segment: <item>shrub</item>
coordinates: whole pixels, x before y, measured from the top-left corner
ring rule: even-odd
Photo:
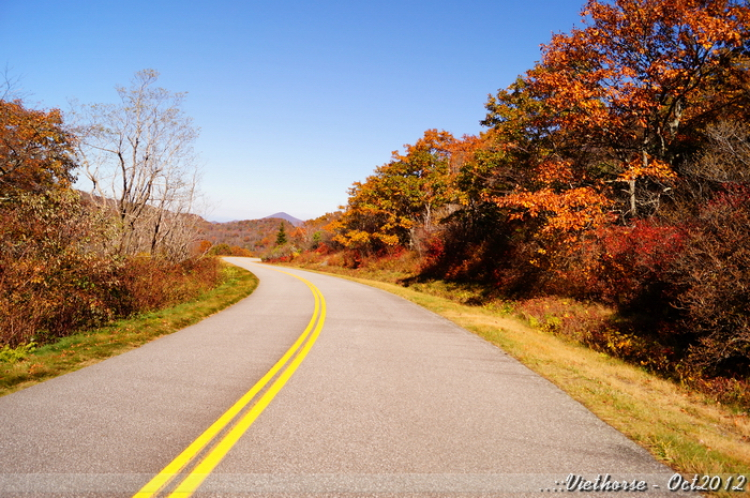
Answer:
[[[119,272],[121,288],[117,289],[119,297],[119,316],[126,316],[133,313],[146,312],[173,305],[193,299],[218,284],[221,277],[219,261],[215,258],[202,258],[185,260],[179,263],[172,263],[163,259],[142,256],[130,258],[124,262]]]
[[[221,243],[213,246],[209,249],[207,254],[211,256],[228,256],[251,257],[253,256],[253,253],[249,250],[245,248],[234,245],[230,245],[226,243]]]
[[[608,227],[596,232],[593,243],[599,250],[594,279],[591,283],[591,296],[596,296],[604,302],[614,304],[626,309],[634,307],[653,312],[657,312],[668,307],[668,275],[676,258],[684,248],[686,235],[684,230],[678,227],[660,225],[648,220],[640,220],[628,227],[616,226]]]
[[[0,348],[0,363],[8,363],[13,364],[26,359],[30,353],[36,350],[36,343],[31,342],[14,348],[12,348],[6,345]]]
[[[0,239],[3,243],[0,253],[0,343],[15,346],[35,339],[43,340],[47,337],[59,337],[69,332],[72,327],[85,327],[98,324],[113,317],[113,289],[118,285],[115,264],[92,250],[98,241],[92,220],[82,208],[73,192],[65,191],[38,195],[20,195],[0,204]]]
[[[168,305],[191,298],[217,283],[219,278],[218,263],[212,258],[190,259],[177,264],[158,259],[135,257],[118,262],[99,251],[103,230],[84,208],[72,191],[16,196],[10,201],[0,202],[0,340],[0,344],[15,347],[33,341],[44,343],[80,330],[97,326],[115,318]]]
[[[750,186],[732,185],[703,207],[694,227],[690,230],[685,248],[676,261],[674,280],[676,291],[675,306],[684,313],[681,324],[692,343],[689,358],[690,364],[710,375],[750,376]]]

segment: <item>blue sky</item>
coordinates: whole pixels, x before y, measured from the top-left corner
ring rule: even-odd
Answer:
[[[196,145],[203,165],[201,188],[212,207],[204,215],[215,221],[259,218],[282,210],[306,220],[335,210],[347,201],[347,190],[390,159],[391,152],[417,140],[429,128],[445,129],[457,136],[479,133],[487,95],[507,86],[540,58],[539,45],[548,42],[553,32],[567,32],[578,22],[583,0],[471,1],[376,0],[364,1],[300,0],[195,2],[166,0],[93,1],[0,0],[0,69],[6,66],[31,107],[68,109],[72,98],[84,103],[115,103],[115,85],[128,86],[135,72],[148,68],[160,71],[159,85],[173,92],[188,92],[184,107],[202,133]]]

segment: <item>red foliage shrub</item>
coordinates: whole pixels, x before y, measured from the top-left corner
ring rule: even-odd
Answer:
[[[666,298],[664,284],[667,280],[673,263],[685,246],[686,234],[683,228],[668,226],[661,226],[647,220],[639,220],[630,227],[612,226],[596,232],[592,241],[598,250],[599,254],[591,247],[586,252],[591,256],[599,256],[593,269],[594,277],[590,283],[590,293],[605,302],[627,307],[635,304],[663,306]]]
[[[445,243],[441,236],[434,234],[422,242],[422,260],[420,264],[420,270],[423,271],[429,268],[434,267],[438,264],[440,260],[444,258],[446,249]]]
[[[420,278],[441,278],[451,281],[480,283],[491,286],[498,292],[510,297],[525,297],[538,295],[545,272],[543,268],[533,263],[539,247],[534,238],[538,227],[532,223],[526,224],[511,220],[492,203],[483,203],[471,209],[455,211],[445,222],[443,228],[427,241]]]
[[[344,249],[342,252],[343,264],[341,265],[345,268],[355,269],[359,268],[362,264],[364,258],[362,253],[360,250],[352,249]]]
[[[321,242],[314,250],[314,252],[319,255],[326,255],[331,254],[332,250],[329,246],[329,245],[324,242]]]
[[[0,337],[0,343],[15,346],[32,341],[42,343],[137,312],[151,310],[194,297],[217,283],[220,277],[218,262],[211,258],[193,259],[177,264],[146,258],[133,258],[120,263],[95,250],[99,242],[97,228],[74,194],[68,192],[59,195],[15,197],[11,204],[0,203]]]

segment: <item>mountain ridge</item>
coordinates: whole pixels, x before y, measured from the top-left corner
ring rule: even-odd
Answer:
[[[300,226],[305,222],[299,219],[284,212],[278,212],[271,215],[267,216],[261,219],[265,219],[278,218],[287,221],[295,227]]]

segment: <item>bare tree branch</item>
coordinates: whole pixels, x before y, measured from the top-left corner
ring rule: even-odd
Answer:
[[[116,221],[117,236],[113,243],[112,251],[122,255],[145,253],[176,259],[187,257],[188,244],[194,239],[191,231],[195,223],[195,217],[189,216],[197,196],[198,169],[193,145],[199,134],[181,108],[185,94],[171,92],[155,86],[159,74],[154,69],[137,72],[130,88],[117,87],[120,104],[88,106],[79,110],[80,160],[91,186],[91,192],[102,208],[111,212]]]

